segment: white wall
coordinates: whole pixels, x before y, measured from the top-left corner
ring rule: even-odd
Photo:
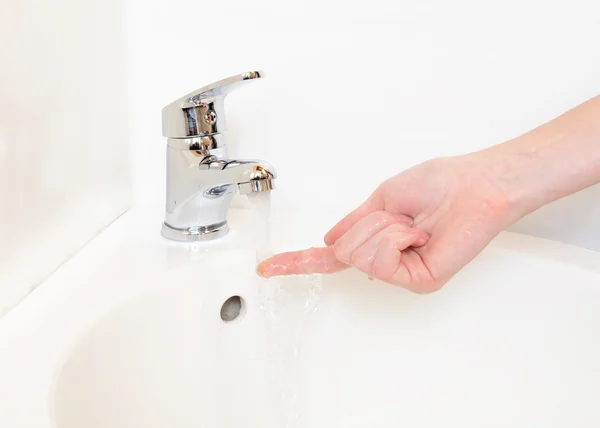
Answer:
[[[516,136],[556,116],[600,92],[600,17],[596,0],[555,1],[541,0],[512,0],[485,2],[472,0],[348,1],[315,0],[287,2],[272,0],[243,1],[239,0],[129,0],[127,18],[131,108],[134,146],[134,177],[139,201],[164,198],[164,146],[160,126],[160,109],[175,98],[214,80],[249,69],[265,69],[268,78],[231,96],[227,105],[231,155],[266,158],[276,166],[280,176],[274,204],[325,210],[341,215],[363,200],[383,179],[428,158],[480,149]],[[595,188],[549,207],[518,225],[514,229],[600,249],[600,188]]]
[[[130,200],[128,155],[126,135],[125,79],[122,31],[122,4],[117,0],[106,0],[99,2],[60,0],[23,0],[3,3],[0,7],[0,316],[9,309],[95,235],[127,208]]]

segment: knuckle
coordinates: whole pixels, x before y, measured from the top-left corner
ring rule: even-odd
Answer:
[[[385,282],[389,282],[389,275],[385,274],[380,267],[373,266],[372,272],[371,272],[373,277]]]
[[[420,282],[404,286],[408,290],[416,294],[424,295],[433,293],[440,290],[446,283],[448,281],[441,281],[435,280],[433,281]]]
[[[374,263],[371,270],[372,276],[380,280],[391,284],[393,280],[394,273],[398,267],[386,265],[384,266]]]
[[[350,256],[350,259],[351,265],[358,268],[360,263],[360,258],[358,253],[359,253],[358,251],[354,251]]]
[[[396,249],[394,243],[395,245],[394,235],[390,233],[391,234],[387,234],[383,237],[382,238],[380,242],[380,249],[383,251],[388,251]]]
[[[385,211],[376,211],[368,216],[368,221],[372,221],[372,222],[388,224],[392,222],[393,220],[393,216],[389,213]]]
[[[403,232],[407,230],[409,228],[405,224],[395,223],[388,227],[388,231],[390,234],[395,233]],[[392,236],[388,235],[388,239],[391,239],[391,237]]]
[[[351,255],[351,265],[356,269],[371,276],[372,276],[372,268],[371,264],[368,259],[365,258],[356,252]]]
[[[350,264],[350,253],[349,249],[338,240],[333,246],[333,251],[335,256],[339,261],[343,263]]]
[[[353,253],[349,255],[349,261],[347,264],[359,270],[360,270],[358,260],[356,254],[356,252]]]
[[[377,211],[373,213],[372,216],[380,220],[386,220],[390,218],[392,216],[386,211]]]

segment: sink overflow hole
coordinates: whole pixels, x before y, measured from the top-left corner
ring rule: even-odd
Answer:
[[[228,322],[232,321],[239,317],[242,313],[244,308],[244,304],[243,299],[239,296],[232,296],[225,301],[222,306],[220,312],[220,316],[223,321]]]

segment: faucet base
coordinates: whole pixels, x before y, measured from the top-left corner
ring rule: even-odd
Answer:
[[[185,242],[207,241],[220,238],[226,235],[229,230],[227,221],[226,221],[208,226],[199,226],[187,228],[175,228],[165,223],[163,223],[161,232],[162,236],[170,240]]]

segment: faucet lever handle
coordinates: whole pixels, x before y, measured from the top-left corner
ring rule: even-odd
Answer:
[[[163,108],[162,113],[162,129],[164,137],[173,138],[190,138],[206,136],[217,134],[225,130],[224,107],[224,98],[231,92],[247,82],[264,77],[264,73],[260,71],[251,71],[232,76],[203,87],[186,95]]]

